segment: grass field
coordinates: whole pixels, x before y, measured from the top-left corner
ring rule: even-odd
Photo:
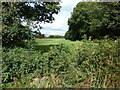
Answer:
[[[60,43],[68,45],[71,44],[77,43],[77,42],[63,39],[59,38],[53,38],[55,39],[51,38],[48,38],[44,39],[36,39],[37,45],[59,45]]]
[[[37,42],[36,49],[37,50],[39,50],[43,53],[49,51],[50,47],[55,46],[57,46],[61,44],[64,44],[65,46],[72,47],[75,45],[82,43],[84,42],[79,42],[67,40],[59,38],[53,38],[55,39],[51,38],[47,38],[45,39],[36,39],[36,44]]]
[[[79,45],[83,43],[87,43],[90,44],[97,45],[97,43],[91,43],[84,41],[75,41],[65,40],[64,38],[60,39],[62,38],[47,38],[43,39],[36,39],[37,46],[36,44],[35,49],[38,50],[39,50],[43,53],[49,51],[50,47],[55,46],[59,46],[57,45],[63,44],[68,47],[72,48],[73,47],[77,47],[75,46]]]

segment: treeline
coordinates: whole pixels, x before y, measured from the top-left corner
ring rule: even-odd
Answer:
[[[64,36],[58,35],[52,35],[48,36],[48,38],[64,38]]]
[[[118,37],[119,35],[120,37],[120,3],[115,2],[113,3],[107,2],[101,3],[103,2],[96,3],[98,2],[85,3],[87,2],[81,2],[79,3],[78,3],[76,7],[74,9],[71,16],[68,21],[69,29],[66,33],[65,36],[65,38],[70,40],[74,40],[89,39],[89,38],[94,39],[101,39],[106,36],[109,38],[113,38],[114,39]]]
[[[45,35],[43,34],[39,35],[35,35],[35,38],[45,38]]]
[[[53,35],[45,36],[45,34],[38,33],[40,34],[34,34],[34,37],[37,38],[64,38],[64,36],[58,35]]]
[[[42,34],[41,33],[38,29],[37,31],[33,31],[33,36],[36,38],[45,38],[45,36],[46,35]]]

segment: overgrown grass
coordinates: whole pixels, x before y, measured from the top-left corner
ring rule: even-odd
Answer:
[[[33,51],[20,48],[12,49],[8,52],[3,53],[3,83],[4,81],[3,87],[24,87],[51,88],[88,88],[92,87],[101,88],[99,87],[106,88],[117,88],[119,87],[120,75],[120,64],[118,54],[118,39],[116,42],[111,40],[92,41],[94,42],[84,40],[81,42],[76,42],[70,43],[71,41],[66,42],[66,44],[61,44],[57,46],[53,47],[51,47],[49,51],[45,53],[43,53],[42,55],[40,51]],[[12,85],[6,83],[13,81]]]

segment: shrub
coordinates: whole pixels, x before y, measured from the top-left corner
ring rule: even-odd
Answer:
[[[115,43],[114,41],[105,39],[105,40],[98,41],[101,43],[95,43],[97,44],[85,42],[84,43],[79,45],[71,50],[70,50],[63,45],[60,45],[62,46],[52,48],[52,50],[46,55],[49,57],[50,61],[49,68],[49,72],[56,73],[61,76],[64,80],[64,82],[68,85],[70,85],[66,87],[73,87],[71,86],[73,83],[76,84],[82,82],[88,79],[90,79],[89,83],[88,84],[93,87],[105,87],[103,88],[110,87],[119,87],[119,76],[120,70],[119,72],[120,67],[118,55],[118,39]]]
[[[30,73],[34,73],[37,69],[39,69],[39,73],[42,73],[43,71],[43,67],[44,67],[46,63],[45,64],[46,59],[42,57],[41,53],[37,51],[34,51],[21,48],[14,48],[16,49],[12,49],[7,52],[3,52],[3,82],[8,82],[12,80],[12,82],[15,78],[20,79],[24,76],[30,74]]]
[[[11,80],[15,80],[15,78],[21,79],[23,77],[32,75],[31,76],[32,78],[37,77],[41,77],[40,79],[41,83],[44,77],[48,77],[48,82],[47,84],[50,85],[55,88],[55,85],[57,85],[57,87],[65,87],[69,88],[71,87],[75,87],[75,86],[80,88],[83,87],[102,87],[106,88],[111,87],[119,87],[119,83],[120,79],[119,80],[120,72],[120,67],[118,55],[118,40],[115,42],[111,40],[103,40],[98,43],[84,42],[74,46],[71,46],[71,49],[66,46],[62,44],[58,46],[52,47],[51,47],[50,51],[47,52],[43,54],[42,55],[40,51],[35,51],[19,48],[9,50],[11,51],[5,52],[3,54],[3,82],[8,82]],[[52,85],[52,83],[48,84],[53,80],[51,76],[53,74],[54,74],[54,81],[55,79],[57,84],[56,84]],[[38,87],[45,87],[47,86],[43,83],[46,86],[43,86],[37,83],[37,85],[35,86]],[[57,78],[58,78],[63,82],[59,84],[57,82]]]
[[[94,87],[105,87],[103,88],[110,87],[119,87],[119,76],[120,70],[119,72],[120,67],[118,55],[118,42],[114,43],[116,42],[110,40],[108,41],[109,40],[104,40],[103,42],[103,40],[97,45],[90,44],[86,43],[82,43],[84,44],[78,46],[78,49],[74,49],[76,53],[73,53],[76,57],[78,61],[78,63],[77,61],[79,67],[80,67],[83,72],[85,72],[89,79],[91,76],[91,85]]]

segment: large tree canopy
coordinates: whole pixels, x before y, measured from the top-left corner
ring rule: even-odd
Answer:
[[[71,16],[68,21],[69,29],[66,33],[65,36],[66,39],[75,40],[80,40],[84,38],[89,38],[91,36],[92,38],[96,38],[98,39],[103,37],[107,35],[110,37],[119,36],[120,34],[120,3],[114,2],[115,3],[111,2],[113,3],[107,2],[90,2],[92,3],[85,2],[81,2],[77,4],[77,5],[74,9]]]
[[[27,43],[28,42],[33,39],[33,37],[31,29],[28,27],[30,26],[32,22],[36,22],[33,26],[37,24],[39,24],[39,28],[41,28],[41,27],[40,23],[44,22],[51,23],[54,19],[53,14],[58,14],[58,11],[59,13],[61,6],[60,8],[59,2],[34,2],[30,3],[26,2],[18,2],[20,3],[16,2],[12,3],[13,2],[3,2],[2,5],[2,28],[3,26],[2,31],[3,29],[2,34],[3,40],[2,38],[3,44],[3,46],[8,47],[12,47],[16,46],[25,47]],[[28,24],[25,26],[23,26],[22,23],[25,22]]]

